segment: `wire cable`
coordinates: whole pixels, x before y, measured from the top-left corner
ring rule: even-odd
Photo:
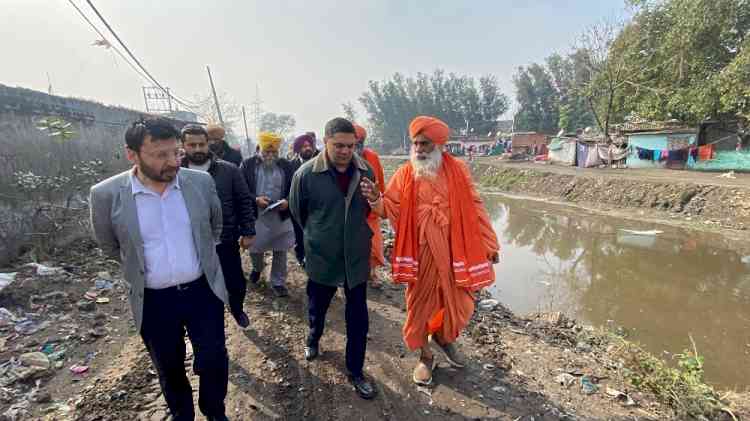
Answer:
[[[188,108],[195,108],[197,104],[191,104],[171,93],[163,87],[143,65],[122,40],[94,5],[91,0],[86,0],[89,5],[102,22],[127,53],[143,72],[148,76],[150,80],[166,94],[172,98],[178,103]]]

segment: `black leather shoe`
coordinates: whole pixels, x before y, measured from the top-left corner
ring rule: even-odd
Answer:
[[[311,361],[315,359],[319,356],[319,350],[318,346],[305,346],[304,351],[305,358],[307,361]]]
[[[246,313],[244,312],[240,312],[236,314],[233,314],[234,319],[235,317],[236,322],[240,327],[244,329],[248,327],[250,325],[250,321]]]
[[[256,272],[252,271],[250,275],[250,281],[252,284],[256,284],[259,282],[261,275],[261,273],[260,272]]]
[[[359,376],[350,376],[350,381],[354,387],[359,396],[364,399],[368,400],[372,399],[377,395],[377,391],[372,383],[365,378],[365,377],[361,375]]]

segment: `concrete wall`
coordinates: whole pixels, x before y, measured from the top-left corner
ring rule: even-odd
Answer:
[[[128,167],[124,152],[124,132],[130,124],[146,114],[139,111],[83,100],[49,95],[45,93],[22,88],[10,87],[0,84],[0,265],[11,257],[28,238],[23,231],[29,227],[22,221],[29,208],[22,210],[17,190],[14,186],[14,173],[18,171],[31,171],[38,175],[50,175],[69,174],[76,163],[83,160],[102,160],[106,173],[116,173]],[[73,124],[71,129],[77,133],[73,139],[63,144],[36,128],[39,120],[49,116],[60,117]],[[180,120],[172,120],[180,128],[183,124]]]

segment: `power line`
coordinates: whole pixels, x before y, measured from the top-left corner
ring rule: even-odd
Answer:
[[[188,102],[172,94],[163,87],[148,71],[117,34],[106,20],[94,5],[91,0],[86,0],[89,5],[102,22],[112,34],[132,59],[149,78],[149,79],[167,94],[180,104],[188,108],[195,108],[195,104],[188,104]]]
[[[152,83],[152,81],[146,76],[134,65],[127,58],[116,46],[112,45],[110,41],[107,38],[93,23],[77,5],[72,0],[68,0],[69,2],[76,10],[80,15],[107,44],[131,67],[131,69],[147,82]]]

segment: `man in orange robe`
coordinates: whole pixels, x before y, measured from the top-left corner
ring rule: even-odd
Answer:
[[[383,237],[380,227],[380,216],[371,211],[367,221],[373,233],[370,262],[371,272],[370,279],[372,288],[381,288],[382,283],[376,272],[377,268],[385,265]],[[374,181],[378,190],[382,195],[385,191],[385,185],[384,172],[378,155],[374,150],[364,147],[364,142],[367,136],[366,130],[358,124],[354,124],[358,152],[371,166],[376,178]]]
[[[390,181],[384,195],[379,195],[375,185],[367,180],[362,183],[363,190],[374,212],[388,217],[396,231],[395,245],[392,260],[393,278],[395,282],[406,283],[407,318],[403,328],[405,344],[412,350],[421,349],[420,360],[414,370],[413,379],[416,384],[429,385],[432,381],[432,372],[437,364],[429,344],[434,345],[445,354],[450,365],[460,368],[466,363],[454,344],[462,329],[466,327],[474,311],[474,293],[494,282],[493,264],[499,260],[499,245],[486,210],[472,182],[470,173],[465,164],[442,151],[451,131],[445,123],[435,118],[419,116],[410,125],[409,129],[412,142],[411,161],[400,168]]]

